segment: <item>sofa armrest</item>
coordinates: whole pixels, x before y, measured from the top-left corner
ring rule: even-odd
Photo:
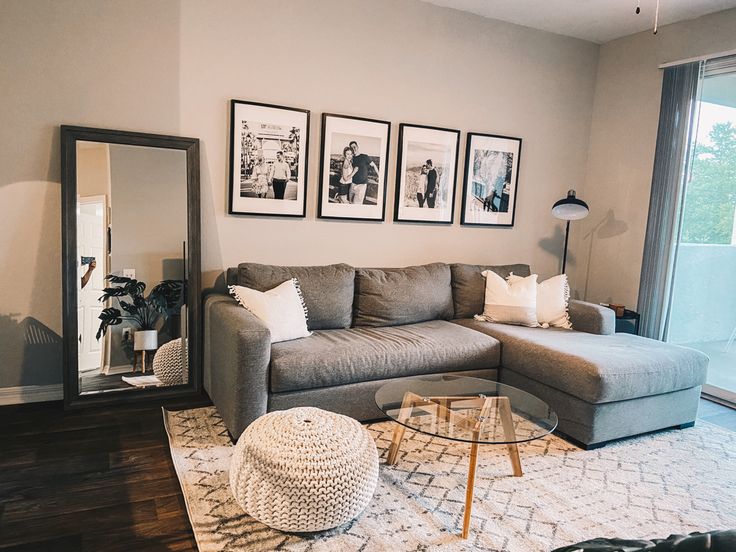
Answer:
[[[612,309],[592,303],[571,299],[569,302],[569,315],[574,330],[595,334],[606,335],[615,333],[615,314]]]
[[[249,424],[267,411],[269,387],[269,369],[271,349],[271,337],[269,329],[256,317],[228,296],[216,294],[205,299],[204,314],[204,386],[223,419],[232,436],[236,439]]]

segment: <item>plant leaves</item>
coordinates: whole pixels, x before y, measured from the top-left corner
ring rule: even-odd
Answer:
[[[99,328],[96,334],[96,339],[99,340],[101,336],[105,334],[109,326],[118,325],[122,323],[121,312],[119,309],[112,307],[104,308],[98,317],[101,321]]]
[[[108,300],[112,297],[119,297],[127,295],[127,294],[124,288],[112,287],[108,287],[103,289],[103,295],[98,299],[100,302],[104,302]]]
[[[126,301],[120,300],[119,299],[119,303],[122,309],[126,312],[130,314],[135,314],[137,313],[139,309],[134,305]]]
[[[104,279],[119,285],[103,288],[103,294],[99,300],[104,302],[112,298],[117,298],[121,309],[128,314],[125,318],[134,322],[143,330],[154,329],[159,319],[168,317],[170,311],[180,304],[185,283],[180,280],[164,280],[152,288],[147,298],[144,294],[147,284],[138,280],[116,275],[109,275]],[[108,327],[122,323],[123,318],[120,309],[109,307],[102,311],[99,317],[101,321],[100,327],[97,333],[97,339],[104,335]],[[130,301],[120,299],[126,296],[130,297]]]
[[[110,274],[105,277],[106,281],[107,280],[111,282],[111,283],[120,284],[124,284],[129,282],[133,280],[132,279],[128,277],[111,274]]]

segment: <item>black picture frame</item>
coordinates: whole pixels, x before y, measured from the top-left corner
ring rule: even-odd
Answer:
[[[455,129],[407,123],[400,123],[399,128],[399,134],[397,150],[396,181],[394,195],[394,222],[407,222],[452,225],[454,221],[455,205],[457,186],[457,175],[461,130]],[[449,173],[449,177],[447,194],[449,200],[446,204],[449,209],[442,210],[450,217],[446,221],[442,215],[434,220],[430,217],[422,218],[423,212],[417,213],[417,207],[402,206],[402,200],[405,195],[405,178],[404,160],[409,159],[405,150],[404,137],[408,130],[417,130],[419,134],[427,135],[431,133],[450,135],[454,137],[454,148],[450,146],[450,151],[454,154],[451,165],[452,169]],[[425,142],[429,145],[439,146],[441,141],[437,140],[433,142]],[[444,180],[444,170],[438,178]],[[437,156],[429,151],[426,155]],[[413,217],[407,216],[412,212],[416,215]],[[438,165],[435,159],[434,165],[436,169]],[[424,209],[428,214],[430,209]],[[438,209],[438,213],[443,212]]]
[[[331,113],[322,113],[319,184],[318,205],[318,218],[324,219],[381,222],[385,222],[385,217],[388,177],[388,171],[390,144],[391,122],[363,117]],[[370,125],[377,125],[383,128],[380,134],[386,142],[381,150],[383,154],[383,167],[378,167],[379,172],[378,176],[383,178],[383,182],[378,181],[378,190],[382,196],[375,204],[376,210],[380,206],[380,216],[364,216],[364,212],[371,212],[365,204],[357,205],[341,205],[329,201],[329,194],[330,180],[325,182],[325,176],[330,174],[329,160],[327,171],[325,173],[325,156],[328,136],[330,119],[334,119],[341,128],[343,123],[346,127],[351,122],[355,123],[356,131],[356,136],[364,136],[357,134],[357,129],[364,131]],[[361,213],[350,214],[350,210],[356,207],[360,208]],[[377,132],[372,136],[367,136],[372,139],[380,139]],[[329,191],[325,193],[325,183]],[[350,134],[347,129],[343,134]]]
[[[202,324],[201,265],[200,164],[199,139],[193,138],[64,125],[60,128],[61,144],[62,223],[62,275],[63,351],[64,367],[63,372],[64,406],[69,408],[116,403],[127,403],[140,401],[199,396],[202,390]],[[77,287],[78,283],[77,228],[77,145],[79,141],[182,150],[186,153],[187,225],[186,277],[189,371],[188,383],[166,387],[131,389],[124,392],[83,394],[79,390],[78,367],[79,354],[78,349]]]
[[[306,214],[306,202],[308,187],[308,167],[309,149],[310,111],[306,109],[244,100],[230,99],[230,118],[229,171],[228,215],[248,215],[305,218]],[[298,143],[298,157],[297,192],[296,205],[292,206],[287,201],[282,204],[274,198],[243,197],[241,191],[236,198],[235,189],[237,184],[239,188],[242,176],[236,168],[236,157],[241,149],[236,143],[236,129],[238,121],[244,121],[238,114],[239,106],[252,108],[251,114],[260,117],[270,116],[271,121],[257,121],[275,126],[288,127],[286,113],[291,114],[295,121],[304,117],[299,126],[300,135],[297,139]],[[275,135],[271,138],[260,137],[256,139],[274,141],[279,140],[282,148],[285,141],[278,137],[279,130],[272,129]]]
[[[461,224],[468,226],[503,227],[513,227],[515,222],[516,201],[518,193],[518,187],[522,145],[522,138],[492,134],[472,132],[467,134],[462,195]],[[494,196],[491,202],[495,201],[496,196],[499,200],[497,204],[492,203],[487,212],[485,199],[479,209],[478,203],[482,198],[476,194],[476,189],[469,190],[469,184],[474,187],[486,185],[477,181],[469,182],[473,177],[470,173],[471,156],[477,149],[474,144],[475,140],[486,143],[486,148],[495,148],[482,150],[490,154],[512,154],[510,168],[508,164],[508,156],[504,159],[508,168],[504,180],[504,187],[509,184],[509,193]],[[504,205],[503,195],[508,195],[505,203],[506,211]],[[471,204],[468,200],[472,193],[473,199]],[[492,210],[495,205],[497,211]]]

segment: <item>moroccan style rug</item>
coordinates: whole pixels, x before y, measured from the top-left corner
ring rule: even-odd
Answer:
[[[469,451],[469,446],[407,430],[396,467],[383,464],[394,426],[390,421],[366,426],[376,440],[381,458],[379,482],[372,502],[356,520],[333,530],[311,534],[286,534],[271,529],[243,513],[230,494],[228,472],[232,447],[223,423],[214,406],[198,409],[164,413],[173,459],[187,505],[190,519],[201,551],[263,551],[282,550],[306,552],[467,551],[539,552],[595,537],[662,538],[674,533],[736,528],[736,433],[702,422],[690,429],[668,431],[624,441],[597,450],[583,451],[553,435],[519,446],[525,476],[514,479],[505,446],[481,445],[479,453],[470,539],[460,539]]]

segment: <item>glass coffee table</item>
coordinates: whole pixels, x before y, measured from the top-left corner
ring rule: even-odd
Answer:
[[[523,476],[517,444],[538,439],[552,432],[556,428],[558,421],[557,415],[544,401],[526,392],[511,386],[488,380],[462,376],[430,375],[405,378],[387,383],[378,389],[375,396],[376,404],[388,417],[397,422],[386,461],[388,465],[395,465],[406,427],[416,431],[441,438],[470,443],[470,455],[462,536],[468,538],[471,515],[478,448],[482,444],[506,445],[514,476]]]

